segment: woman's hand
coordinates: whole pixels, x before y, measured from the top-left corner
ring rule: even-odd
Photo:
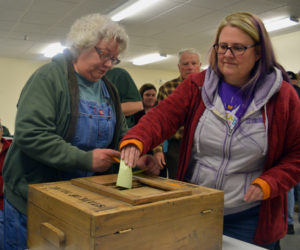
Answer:
[[[114,157],[119,158],[120,156],[120,152],[112,149],[94,149],[92,152],[92,171],[95,172],[103,172],[107,170],[111,167],[112,164],[116,162],[113,158]]]
[[[133,167],[137,166],[141,169],[146,171],[147,174],[155,175],[159,175],[160,171],[160,167],[155,157],[151,155],[145,155],[140,157],[141,153],[138,148],[134,145],[130,144],[121,149],[121,158],[124,162],[124,163],[130,167],[135,168]]]
[[[140,157],[141,153],[139,149],[133,144],[130,144],[122,148],[121,153],[121,158],[124,162],[127,165],[132,168],[134,168],[137,164],[138,160]]]
[[[156,152],[155,154],[154,152],[154,157],[155,157],[160,167],[160,169],[163,169],[166,164],[165,159],[164,153],[162,152]]]
[[[150,175],[159,175],[161,170],[160,165],[159,165],[157,160],[154,156],[150,155],[146,154],[148,155],[142,155],[144,156],[140,157],[137,163],[137,166],[141,169],[145,170],[146,173]]]
[[[249,202],[251,202],[261,200],[263,199],[263,192],[261,188],[259,187],[261,186],[255,185],[250,185],[250,186],[246,193],[244,197],[244,201]]]

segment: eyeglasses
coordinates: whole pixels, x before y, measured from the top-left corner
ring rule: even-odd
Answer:
[[[110,60],[114,66],[115,65],[116,65],[120,63],[120,60],[119,59],[115,57],[111,57],[110,55],[105,54],[100,50],[102,49],[100,49],[95,46],[96,47],[94,47],[98,55],[101,60],[106,61]]]
[[[248,48],[256,47],[257,45],[257,44],[245,46],[241,45],[237,45],[229,46],[226,44],[214,44],[213,46],[217,54],[225,54],[229,48],[230,52],[231,50],[232,55],[236,56],[240,56],[243,55]]]

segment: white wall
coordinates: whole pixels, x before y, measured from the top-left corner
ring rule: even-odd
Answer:
[[[0,58],[0,73],[1,77],[0,90],[0,117],[4,125],[8,127],[12,134],[14,131],[14,123],[16,112],[16,105],[21,91],[26,81],[35,70],[44,63],[39,62],[19,59],[5,58]],[[272,38],[272,41],[277,58],[286,70],[290,70],[296,72],[300,71],[300,31],[298,32],[292,33]],[[126,68],[133,78],[136,83],[138,88],[145,83],[153,83],[158,89],[164,81],[170,80],[178,76],[178,72],[172,72],[156,70],[146,70],[137,67],[133,68]]]
[[[19,96],[22,89],[26,81],[35,70],[44,63],[39,62],[19,59],[7,58],[0,58],[0,74],[1,78],[0,89],[0,117],[2,124],[6,126],[12,134],[14,131],[14,123],[16,112],[16,107]]]
[[[0,92],[0,117],[2,124],[6,126],[12,134],[14,131],[14,127],[16,112],[17,111],[16,107],[19,96],[23,87],[30,76],[37,68],[45,63],[38,62],[27,60],[7,58],[0,58],[0,73],[1,77]],[[130,68],[126,68],[131,75],[136,83],[138,88],[143,84],[148,82],[154,84],[158,89],[160,86],[160,82],[167,80],[172,79],[178,76],[178,72],[171,72],[155,70],[145,70]]]
[[[288,71],[292,71],[296,73],[300,71],[300,31],[292,33],[291,33],[273,38],[271,39],[278,62]]]
[[[146,83],[150,83],[154,84],[157,88],[157,91],[161,85],[165,82],[172,79],[176,78],[179,76],[179,72],[177,71],[172,72],[172,71],[152,70],[145,70],[137,68],[126,68],[126,69],[130,74],[133,78],[138,88],[139,89],[142,85]]]

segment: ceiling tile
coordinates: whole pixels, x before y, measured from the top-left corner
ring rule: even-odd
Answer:
[[[137,15],[121,21],[120,23],[128,32],[130,39],[129,49],[122,59],[121,65],[132,65],[130,59],[143,53],[158,52],[169,54],[173,56],[162,62],[141,67],[177,70],[177,51],[185,47],[196,47],[200,52],[205,63],[219,23],[226,15],[236,11],[251,11],[263,19],[281,15],[292,15],[300,17],[300,0],[188,0],[163,0],[158,4],[154,5]],[[72,23],[78,18],[84,15],[97,12],[107,14],[129,0],[0,0],[0,56],[8,56],[26,59],[45,60],[40,54],[42,48],[51,42],[64,41]],[[286,34],[300,30],[300,25],[293,28],[270,33],[271,36],[275,37],[281,34]]]
[[[7,10],[0,7],[0,21],[12,21],[16,22],[23,16],[24,12],[19,10]]]
[[[34,0],[1,0],[0,3],[0,9],[11,10],[18,10],[23,11],[25,10],[33,4]]]

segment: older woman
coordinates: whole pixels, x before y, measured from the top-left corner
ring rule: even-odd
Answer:
[[[281,66],[276,62],[270,40],[262,21],[255,15],[248,13],[235,13],[226,17],[220,24],[210,56],[210,67],[204,72],[193,74],[187,79],[164,101],[147,113],[134,128],[130,130],[121,143],[121,156],[130,166],[134,166],[139,156],[148,151],[170,136],[183,124],[185,129],[182,144],[177,179],[193,183],[224,190],[225,200],[224,234],[245,241],[261,245],[272,250],[276,241],[285,235],[287,227],[287,191],[300,181],[300,122],[299,113],[300,105],[297,94],[287,81],[287,77]]]
[[[127,47],[128,38],[123,28],[106,17],[99,14],[93,14],[78,19],[72,26],[68,36],[69,49],[54,57],[51,62],[38,69],[30,78],[22,91],[18,104],[14,140],[5,162],[3,172],[5,185],[4,228],[5,249],[26,249],[26,220],[27,190],[28,184],[61,180],[90,175],[95,172],[109,173],[116,172],[116,166],[111,167],[114,162],[113,157],[121,156],[117,149],[120,138],[124,135],[127,130],[126,122],[121,110],[119,97],[115,88],[104,76],[107,71],[120,62],[118,57]]]

